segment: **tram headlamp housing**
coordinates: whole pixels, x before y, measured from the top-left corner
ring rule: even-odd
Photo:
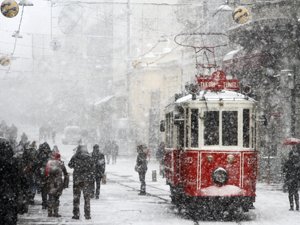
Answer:
[[[215,169],[212,174],[213,181],[218,185],[224,185],[227,181],[228,180],[228,176],[227,172],[224,168],[220,167],[216,169]]]
[[[230,165],[231,164],[234,162],[234,155],[231,154],[227,156],[227,161]]]

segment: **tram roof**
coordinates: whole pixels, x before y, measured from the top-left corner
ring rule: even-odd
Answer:
[[[200,91],[199,94],[196,95],[196,101],[197,100],[200,101],[206,101],[210,100],[215,101],[213,100],[220,101],[218,100],[229,101],[245,101],[256,102],[254,99],[240,93],[232,91],[223,90],[218,92],[210,91]],[[185,96],[184,96],[176,100],[175,103],[191,102],[195,100],[192,100],[192,95],[190,94]]]

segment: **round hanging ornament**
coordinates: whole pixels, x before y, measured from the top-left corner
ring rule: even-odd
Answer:
[[[243,7],[244,6],[240,6],[236,8],[235,8],[232,15],[233,19],[236,23],[243,24],[247,22],[250,18],[250,14],[247,8]]]
[[[19,11],[19,7],[18,3],[14,0],[4,0],[1,4],[1,13],[6,17],[11,18],[15,17],[18,13]]]
[[[10,58],[7,56],[1,56],[0,59],[0,65],[4,66],[8,66],[10,63]]]

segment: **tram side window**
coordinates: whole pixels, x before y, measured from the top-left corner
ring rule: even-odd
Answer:
[[[167,114],[166,115],[166,145],[167,147],[171,147],[171,114],[169,113]]]
[[[198,109],[191,109],[191,147],[198,147],[198,130],[199,126],[198,121]]]
[[[177,127],[177,136],[178,134],[177,139],[177,145],[180,147],[184,147],[184,122],[180,122],[178,126]]]
[[[248,109],[243,109],[243,147],[248,148],[250,147],[250,110]]]
[[[185,128],[186,132],[186,137],[185,135],[186,139],[186,147],[190,146],[188,144],[189,129],[189,126],[187,122],[189,119],[189,109],[186,109],[186,119],[185,117],[186,121],[186,130]]]
[[[238,143],[238,112],[236,111],[223,111],[222,114],[222,145],[225,146],[236,146]]]
[[[217,111],[206,111],[208,112],[204,112],[204,145],[219,145],[219,112]]]

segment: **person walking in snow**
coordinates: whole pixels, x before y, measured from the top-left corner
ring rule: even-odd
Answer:
[[[145,176],[148,168],[147,167],[148,162],[147,161],[147,148],[145,145],[141,144],[140,143],[137,147],[137,154],[138,152],[135,168],[135,170],[137,173],[138,171],[140,183],[141,181],[140,191],[139,195],[146,195],[146,187]]]
[[[119,147],[116,142],[115,140],[113,141],[112,142],[111,152],[112,158],[112,164],[116,164],[117,158],[119,151]]]
[[[111,141],[110,140],[106,142],[104,148],[104,156],[105,154],[107,164],[111,163],[110,162],[111,157],[112,149],[111,150],[112,146]]]
[[[294,210],[294,202],[295,200],[296,210],[299,211],[299,196],[298,191],[299,183],[298,185],[299,179],[299,175],[300,169],[298,163],[299,165],[299,156],[297,152],[292,150],[289,154],[288,160],[285,163],[283,167],[283,172],[285,175],[285,184],[287,187],[288,191],[288,195],[290,206],[290,211]]]
[[[69,167],[74,169],[73,174],[73,219],[79,219],[80,213],[79,207],[81,191],[83,192],[84,202],[84,215],[86,219],[91,219],[90,210],[90,188],[94,180],[93,178],[94,174],[94,167],[93,160],[88,151],[86,145],[79,145],[76,152],[72,157],[68,165]]]
[[[100,192],[101,180],[103,178],[105,171],[105,159],[104,154],[100,152],[99,145],[97,145],[97,144],[93,146],[93,150],[92,155],[94,166],[94,180],[91,188],[92,188],[91,192],[92,192],[91,197],[92,199],[95,195],[96,199],[99,199]],[[96,193],[95,190],[95,183],[96,185]]]
[[[37,150],[36,163],[36,173],[39,184],[42,197],[42,209],[46,209],[48,204],[47,201],[48,201],[47,184],[47,178],[45,175],[45,171],[46,165],[48,161],[51,157],[51,154],[52,152],[48,143],[46,142],[44,142],[44,143],[40,145],[38,151]]]
[[[63,189],[68,187],[69,176],[63,162],[61,161],[61,157],[59,152],[53,152],[50,160],[47,162],[45,174],[47,178],[47,189],[49,197],[48,204],[48,217],[60,217],[62,216],[58,213],[59,209],[59,199],[62,193]]]
[[[18,195],[20,184],[20,180],[19,173],[16,160],[13,156],[14,155],[12,147],[7,139],[0,137],[0,196],[0,223],[4,225],[16,225],[18,217]]]
[[[165,151],[165,146],[164,142],[161,142],[158,147],[156,154],[156,158],[159,163],[159,174],[163,176],[164,178],[164,167]]]

